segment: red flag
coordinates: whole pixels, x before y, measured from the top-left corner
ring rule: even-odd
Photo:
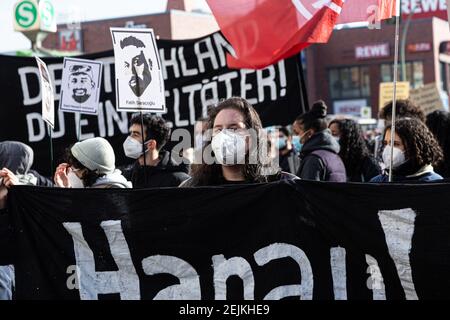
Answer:
[[[250,68],[257,69],[265,67],[294,54],[313,43],[322,43],[327,42],[336,23],[343,4],[343,0],[207,0],[210,7],[224,35],[234,48],[236,57],[227,56],[228,67],[241,68]]]
[[[395,1],[397,0],[345,0],[343,8],[338,21],[338,24],[357,22],[373,22],[391,18],[396,15],[396,5],[400,4],[401,0]]]

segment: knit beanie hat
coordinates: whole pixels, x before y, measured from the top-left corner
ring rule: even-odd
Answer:
[[[95,137],[79,142],[75,143],[71,150],[73,156],[82,164],[87,168],[100,174],[105,174],[112,173],[115,169],[115,156],[114,151],[112,147],[109,142],[105,139],[100,137]]]

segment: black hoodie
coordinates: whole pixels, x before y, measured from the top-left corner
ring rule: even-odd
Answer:
[[[340,150],[339,143],[333,138],[328,129],[315,133],[303,146],[300,155],[301,161],[297,176],[303,179],[310,180],[323,181],[346,182],[346,172],[344,164],[338,154]]]
[[[171,157],[169,151],[160,151],[160,162],[155,166],[141,166],[137,160],[134,164],[122,169],[122,173],[127,179],[132,181],[133,188],[142,188],[165,187],[177,187],[184,181],[191,177],[188,174],[189,170],[189,166],[184,164],[177,165]]]

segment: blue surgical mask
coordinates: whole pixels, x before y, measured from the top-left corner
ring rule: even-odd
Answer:
[[[302,145],[301,140],[299,136],[295,135],[294,137],[293,135],[292,142],[293,146],[295,151],[298,153],[300,153],[303,146],[303,143]]]
[[[281,150],[285,148],[286,148],[287,143],[286,142],[286,138],[282,137],[284,138],[279,138],[277,142],[277,146],[279,150]]]

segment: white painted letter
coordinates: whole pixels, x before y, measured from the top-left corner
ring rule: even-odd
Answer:
[[[300,268],[301,280],[301,284],[299,285],[280,286],[270,291],[264,298],[264,300],[275,300],[291,296],[300,296],[301,300],[312,300],[313,292],[313,275],[311,266],[309,260],[303,251],[297,247],[289,244],[275,243],[261,249],[254,254],[255,261],[260,266],[264,265],[273,260],[289,257],[296,261]]]

